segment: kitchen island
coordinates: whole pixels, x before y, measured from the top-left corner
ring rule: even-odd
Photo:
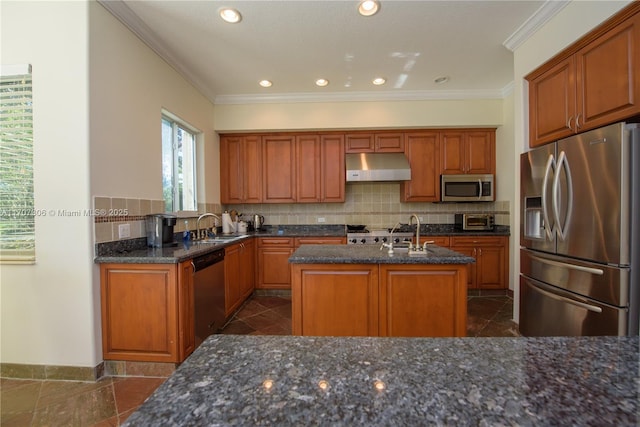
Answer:
[[[125,426],[276,425],[386,426],[397,425],[596,425],[637,426],[639,421],[639,337],[451,338],[352,338],[213,335],[208,338],[126,422]]]
[[[291,269],[292,321],[292,335],[325,336],[385,336],[460,337],[466,335],[467,263],[475,262],[473,258],[433,245],[413,256],[408,251],[397,248],[391,253],[377,245],[306,245],[297,249],[289,259]]]

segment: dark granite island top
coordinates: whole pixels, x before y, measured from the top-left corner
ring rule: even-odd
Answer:
[[[130,426],[198,426],[269,425],[278,426],[321,425],[335,426],[514,425],[526,426],[557,425],[637,426],[639,422],[639,337],[460,338],[353,338],[214,335],[208,338],[123,425]]]
[[[475,262],[474,258],[434,245],[429,245],[427,249],[427,256],[409,256],[407,251],[396,247],[393,255],[389,255],[387,247],[380,250],[380,245],[305,245],[298,248],[289,258],[289,262],[295,264],[466,264]]]

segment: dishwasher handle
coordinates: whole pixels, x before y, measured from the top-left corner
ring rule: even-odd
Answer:
[[[192,262],[194,270],[194,273],[204,269],[212,265],[224,260],[225,253],[224,249],[219,249],[219,250],[194,258]]]

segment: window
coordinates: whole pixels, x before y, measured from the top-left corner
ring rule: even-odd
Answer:
[[[191,130],[184,124],[167,114],[162,115],[162,142],[163,196],[165,203],[165,211],[169,212],[182,211],[197,211],[196,185],[195,146],[195,132]]]
[[[31,68],[28,64],[20,66],[3,66],[0,73],[0,261],[4,263],[33,263],[35,259],[35,217],[33,175],[33,124]]]

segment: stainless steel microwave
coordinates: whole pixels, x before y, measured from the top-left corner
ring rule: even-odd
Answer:
[[[463,174],[459,175],[441,175],[441,202],[466,202],[495,201],[494,186],[494,175],[490,174]]]

